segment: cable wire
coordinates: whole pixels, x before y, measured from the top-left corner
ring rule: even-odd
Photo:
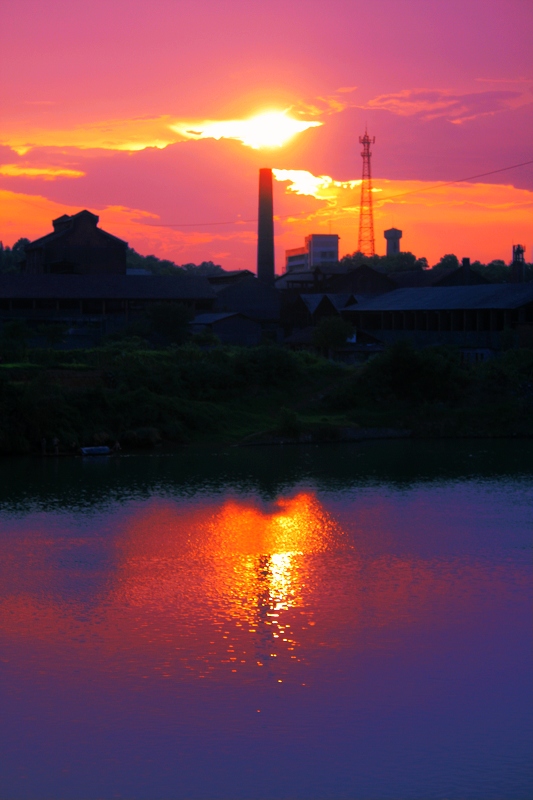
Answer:
[[[502,168],[454,180],[440,183],[434,185],[397,194],[376,198],[376,203],[381,203],[386,200],[389,200],[448,186],[507,171],[528,165],[533,164],[533,159],[528,161]],[[151,223],[149,227],[157,227],[180,228],[228,225],[236,225],[242,223],[256,223],[258,219],[238,219],[229,221],[187,223]],[[275,215],[275,219],[280,220],[310,214],[309,210],[285,215]],[[344,210],[349,207],[344,207],[339,210]]]

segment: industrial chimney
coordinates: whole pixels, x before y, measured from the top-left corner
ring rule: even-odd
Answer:
[[[272,171],[269,167],[259,170],[259,195],[258,228],[257,271],[258,279],[266,283],[272,284],[275,278],[274,255],[273,201]]]

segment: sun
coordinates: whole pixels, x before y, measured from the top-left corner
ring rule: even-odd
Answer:
[[[234,120],[206,121],[202,123],[180,124],[171,126],[174,130],[191,139],[213,138],[218,140],[223,138],[240,140],[245,146],[255,149],[272,148],[279,148],[286,144],[296,135],[310,128],[321,126],[324,123],[317,121],[297,120],[289,116],[288,111],[268,111],[247,119]]]
[[[286,112],[270,111],[242,121],[240,133],[237,137],[246,145],[255,149],[282,147],[296,135],[310,128],[319,126],[323,123],[316,121],[307,121],[292,119]]]

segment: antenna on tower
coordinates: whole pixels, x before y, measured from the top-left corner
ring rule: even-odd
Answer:
[[[363,146],[363,150],[361,153],[363,160],[363,168],[361,190],[358,245],[358,251],[367,256],[374,256],[375,251],[374,246],[373,212],[372,201],[371,162],[371,156],[370,145],[375,143],[375,137],[370,138],[365,127],[365,136],[359,137],[359,141]]]

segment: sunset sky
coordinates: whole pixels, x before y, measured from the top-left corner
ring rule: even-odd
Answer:
[[[376,251],[385,253],[384,229],[394,226],[403,229],[402,248],[435,263],[445,252],[486,261],[499,257],[509,261],[513,242],[526,245],[526,260],[533,260],[533,164],[452,185],[434,186],[533,160],[533,5],[530,0],[332,0],[327,4],[313,0],[224,0],[94,0],[91,4],[72,0],[20,0],[3,4],[1,12],[0,241],[11,246],[21,235],[33,239],[50,231],[52,218],[87,208],[100,215],[100,226],[129,242],[137,251],[184,263],[212,260],[228,269],[255,268],[258,168],[271,166],[275,171],[276,268],[283,271],[285,248],[299,247],[308,233],[339,233],[341,255],[356,250],[361,159],[358,138],[367,129],[376,140],[373,152]]]

